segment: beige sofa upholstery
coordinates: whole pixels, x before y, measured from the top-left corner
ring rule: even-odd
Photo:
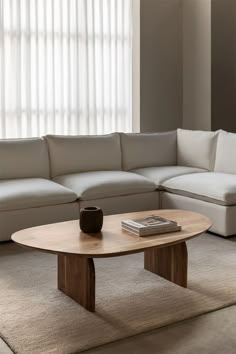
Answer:
[[[148,179],[140,175],[128,172],[122,171],[94,171],[92,172],[86,172],[67,175],[61,176],[54,179],[54,181],[75,192],[79,200],[87,200],[128,195],[151,192],[156,190],[155,183]]]
[[[164,182],[163,185],[164,189],[173,193],[201,200],[207,201],[211,203],[227,206],[236,205],[236,175],[214,172],[209,172],[201,174],[199,173],[197,174],[187,175],[175,177]]]
[[[36,138],[34,139],[23,139],[1,140],[0,143],[0,241],[5,241],[10,239],[12,233],[20,229],[52,222],[57,222],[77,218],[79,214],[79,210],[77,201],[77,195],[72,191],[50,180],[50,170],[47,144],[43,138]]]
[[[63,175],[81,172],[97,171],[116,170],[121,170],[122,160],[120,142],[120,137],[118,133],[111,134],[100,136],[59,136],[49,135],[45,137],[49,149],[51,176],[53,178]]]
[[[145,177],[153,181],[158,189],[163,189],[163,185],[165,181],[170,179],[174,177],[190,174],[202,172],[207,172],[207,170],[197,168],[181,166],[156,166],[154,167],[148,167],[131,170],[131,172],[136,173]]]
[[[71,203],[68,203],[38,207],[35,207],[23,209],[17,209],[6,211],[0,211],[0,241],[7,241],[11,239],[11,235],[15,232],[19,230],[31,227],[40,225],[53,223],[75,219],[77,219],[79,215],[79,205],[76,201]]]
[[[22,178],[49,178],[49,163],[48,152],[47,147],[43,138],[34,138],[30,139],[22,139],[0,140],[0,180]]]
[[[176,209],[189,210],[204,214],[210,218],[212,222],[212,226],[210,230],[215,233],[225,237],[236,234],[235,226],[236,226],[235,218],[236,212],[236,205],[228,207],[193,198],[166,192],[163,192],[161,196],[161,208],[166,209]]]
[[[105,215],[109,215],[113,214],[124,213],[146,210],[154,210],[160,208],[160,193],[156,191],[152,192],[142,193],[105,198],[101,198],[92,200],[80,200],[79,203],[80,208],[91,206],[98,206],[102,208]]]
[[[214,170],[216,172],[221,172],[236,175],[235,153],[236,149],[236,134],[230,133],[228,133],[224,131],[220,131],[217,144],[216,156]]]
[[[139,134],[120,134],[121,142],[122,160],[123,170],[132,170],[138,168],[150,167],[155,166],[169,166],[176,165],[177,161],[177,134],[176,131],[174,131],[163,133]]]
[[[17,209],[22,209],[46,206],[51,205],[56,205],[76,201],[77,195],[73,191],[62,186],[61,185],[49,180],[40,178],[24,178],[20,179],[0,180],[0,211],[12,210]]]
[[[218,135],[218,132],[196,131],[187,130],[181,129],[177,129],[177,164],[181,166],[195,167],[205,169],[212,171],[214,168]]]
[[[164,208],[177,208],[197,211],[210,217],[213,222],[211,231],[227,237],[236,233],[236,167],[232,153],[236,148],[236,134],[228,133],[222,131],[212,132],[193,131],[178,129],[179,130],[164,133],[142,134],[131,134],[117,133],[100,136],[57,136],[49,135],[44,138],[9,140],[0,140],[0,241],[9,240],[13,232],[28,227],[79,218],[80,207],[95,205],[102,207],[105,214]]]

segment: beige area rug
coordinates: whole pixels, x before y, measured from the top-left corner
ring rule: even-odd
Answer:
[[[143,254],[100,260],[95,261],[97,281],[96,313],[89,313],[72,300],[56,289],[56,257],[52,255],[25,250],[14,244],[0,245],[0,335],[17,354],[73,354],[87,349],[186,319],[236,303],[236,242],[207,234],[188,242],[189,256],[189,278],[188,289],[181,288],[143,269]]]

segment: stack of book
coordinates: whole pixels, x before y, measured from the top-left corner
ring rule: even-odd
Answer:
[[[181,230],[181,226],[176,222],[171,220],[166,219],[156,215],[151,215],[149,216],[144,218],[136,219],[131,219],[125,220],[121,222],[123,231],[124,230],[133,233],[136,235],[141,236],[145,236],[161,234],[166,233],[179,231]]]

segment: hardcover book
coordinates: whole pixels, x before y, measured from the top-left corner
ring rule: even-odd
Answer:
[[[125,220],[121,222],[122,226],[122,229],[140,236],[145,236],[164,233],[173,232],[181,230],[181,226],[177,224],[177,222],[163,218],[157,215],[151,215],[145,218],[133,219],[131,219]]]

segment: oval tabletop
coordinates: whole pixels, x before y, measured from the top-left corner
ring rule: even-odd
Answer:
[[[58,254],[71,254],[94,258],[97,257],[109,257],[141,252],[148,248],[159,247],[164,247],[185,241],[201,234],[209,229],[211,225],[211,221],[205,216],[194,212],[179,210],[151,210],[153,211],[138,212],[114,215],[104,217],[104,224],[101,232],[96,234],[85,234],[80,230],[78,220],[57,223],[30,228],[19,231],[12,235],[12,240],[20,245],[46,252]],[[177,221],[182,227],[181,231],[142,237],[137,236],[121,229],[121,221],[128,219],[135,219],[149,216],[156,215],[172,220]]]

